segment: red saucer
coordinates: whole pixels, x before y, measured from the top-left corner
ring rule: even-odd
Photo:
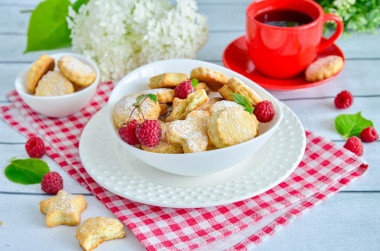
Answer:
[[[271,78],[263,74],[257,70],[248,55],[246,42],[245,40],[245,36],[241,36],[228,45],[223,54],[223,64],[228,68],[245,76],[250,79],[264,88],[276,90],[290,90],[313,87],[323,84],[331,80],[337,76],[340,72],[326,79],[320,81],[312,82],[307,82],[303,74],[297,77],[289,79],[279,79]],[[344,63],[345,61],[344,55],[339,47],[334,44],[325,50],[318,54],[316,58],[332,55],[342,56]],[[321,39],[325,40],[324,38]]]

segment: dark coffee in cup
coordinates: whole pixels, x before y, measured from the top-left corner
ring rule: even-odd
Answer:
[[[294,10],[286,9],[274,9],[276,10],[272,10],[261,13],[256,16],[255,15],[255,19],[262,23],[269,25],[280,27],[295,27],[304,25],[312,22],[314,19],[312,16],[306,13]]]

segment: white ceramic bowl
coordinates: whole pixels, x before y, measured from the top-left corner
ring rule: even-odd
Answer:
[[[89,101],[95,92],[99,82],[99,70],[95,62],[81,55],[72,53],[60,53],[48,55],[56,60],[56,66],[55,70],[58,70],[57,61],[63,56],[68,55],[77,58],[91,67],[96,72],[96,79],[91,85],[79,91],[70,94],[58,96],[47,97],[35,96],[26,89],[26,77],[28,72],[32,65],[30,65],[20,72],[16,78],[15,85],[16,90],[25,103],[31,107],[34,111],[50,117],[62,117],[74,114],[82,109]]]
[[[142,161],[161,170],[171,173],[190,176],[199,176],[217,172],[235,165],[244,160],[255,152],[270,138],[277,127],[282,117],[282,110],[277,100],[268,92],[250,80],[239,74],[221,66],[206,62],[197,60],[185,59],[172,59],[150,63],[139,68],[126,75],[115,87],[110,96],[107,107],[108,124],[113,136],[117,138],[118,141],[124,149]],[[127,94],[131,94],[148,89],[149,79],[153,76],[168,72],[177,72],[190,74],[191,70],[201,66],[206,67],[223,73],[229,77],[237,77],[254,90],[265,100],[269,100],[273,103],[275,111],[274,119],[268,123],[260,123],[259,130],[259,136],[246,142],[229,147],[205,152],[180,154],[165,154],[148,152],[129,145],[121,140],[114,125],[112,115],[112,110],[115,103],[121,98]]]

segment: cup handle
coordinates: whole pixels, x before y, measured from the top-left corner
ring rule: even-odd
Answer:
[[[320,43],[319,48],[319,52],[323,51],[324,50],[334,43],[339,37],[342,33],[344,28],[343,22],[340,17],[334,14],[331,14],[329,13],[324,15],[324,23],[326,23],[328,21],[334,21],[337,25],[336,29],[334,33],[330,38],[325,41]]]

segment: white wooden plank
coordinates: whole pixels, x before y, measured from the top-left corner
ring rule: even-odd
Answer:
[[[7,124],[4,120],[0,119],[0,142],[5,143],[14,143],[25,142],[26,140],[21,134]],[[3,105],[5,103],[0,103],[0,105]],[[2,155],[0,155],[0,156],[4,156]]]
[[[56,171],[62,176],[64,183],[64,188],[67,192],[72,193],[81,193],[90,194],[90,192],[83,187],[75,180],[64,171],[60,166],[47,156],[45,155],[42,159],[47,163],[51,171]],[[29,158],[26,152],[23,144],[0,144],[0,166],[4,168],[8,165],[11,158],[16,157],[22,159]],[[0,179],[0,192],[10,192],[33,193],[44,193],[41,189],[40,184],[30,185],[24,185],[13,182],[7,179],[5,175],[1,172]]]
[[[380,217],[378,193],[341,193],[336,195],[290,224],[253,250],[362,250],[364,245],[368,251],[379,249],[378,234],[378,227],[380,223]],[[39,210],[38,202],[47,198],[47,196],[27,195],[6,195],[0,194],[0,200],[8,203],[0,203],[0,212],[8,212],[0,218],[5,224],[0,227],[0,247],[12,250],[51,250],[53,246],[55,251],[80,249],[75,236],[76,227],[68,226],[59,226],[52,228],[45,227],[44,216]],[[144,250],[127,228],[127,238],[106,242],[100,245],[96,250]],[[111,212],[92,196],[85,196],[89,207],[82,213],[82,221],[90,217],[100,216],[107,217],[113,217]],[[14,234],[24,237],[22,243]],[[42,235],[44,241],[35,241],[41,239]]]
[[[380,206],[379,193],[359,193],[355,194],[349,193],[339,193],[301,217],[300,217],[253,250],[258,251],[299,250],[317,251],[322,250],[338,250],[353,251],[362,250],[371,251],[380,250],[379,234],[380,216]]]
[[[34,9],[34,6],[30,5],[18,5],[2,6],[0,2],[0,34],[6,33],[15,34],[21,34],[26,35],[29,22],[29,21],[31,14],[30,12],[20,12],[23,11],[30,10]],[[12,20],[12,22],[9,21]]]
[[[342,138],[336,131],[334,122],[336,117],[341,114],[353,114],[361,111],[364,117],[373,121],[375,127],[380,131],[380,98],[378,97],[368,98],[356,97],[352,106],[347,109],[335,109],[333,98],[302,100],[293,100],[283,102],[287,105],[297,114],[304,126],[304,127],[317,133],[331,140],[342,140]]]
[[[16,77],[21,70],[28,66],[28,64],[26,63],[8,64],[0,63],[0,77],[1,81],[0,96],[0,101],[5,101],[7,100],[6,95],[10,91],[15,89],[14,84],[15,86],[15,81]]]
[[[43,54],[48,54],[61,52],[68,51],[68,48],[51,51],[46,51],[32,52],[25,54],[23,53],[26,47],[26,43],[27,39],[25,35],[0,35],[0,41],[4,41],[0,49],[0,62],[4,63],[11,62],[16,62],[20,61],[29,63],[35,60]]]
[[[45,215],[40,212],[39,207],[39,202],[50,197],[41,195],[14,195],[0,194],[0,221],[4,221],[4,225],[0,226],[0,250],[39,250],[44,251],[53,250],[57,251],[78,250],[82,250],[77,239],[75,237],[77,226],[68,226],[62,225],[50,228],[45,225]],[[121,250],[141,251],[145,250],[129,229],[125,227],[126,234],[125,238],[111,241],[107,241],[97,247],[96,251],[114,250],[112,251]],[[88,205],[86,210],[81,214],[82,222],[88,218],[98,216],[115,218],[115,216],[100,202],[93,196],[85,196]]]

